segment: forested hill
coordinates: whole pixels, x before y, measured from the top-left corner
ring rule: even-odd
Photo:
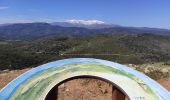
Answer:
[[[21,40],[0,40],[0,70],[11,69],[20,69],[29,67],[33,67],[52,61],[60,59],[76,57],[87,57],[98,58],[112,61],[124,64],[130,63],[135,64],[149,63],[156,62],[165,62],[170,61],[170,36],[156,35],[152,34],[148,34],[126,35],[107,35],[99,34],[101,35],[90,36],[78,37],[60,36],[42,37],[44,38],[35,39],[31,41]]]

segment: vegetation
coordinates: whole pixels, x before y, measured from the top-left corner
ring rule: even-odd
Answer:
[[[166,78],[170,76],[170,73],[166,72],[166,73],[159,70],[156,70],[152,71],[148,73],[145,74],[147,75],[153,79],[157,80],[160,79]]]
[[[4,70],[8,69],[10,70],[17,69],[21,69],[29,67],[35,67],[42,64],[52,61],[60,59],[78,57],[89,57],[109,60],[124,64],[128,63],[139,64],[155,62],[160,62],[162,61],[167,62],[170,58],[170,36],[164,36],[149,34],[126,35],[103,35],[99,34],[101,35],[77,37],[69,36],[50,36],[36,39],[32,40],[0,40],[0,70]],[[170,63],[165,63],[168,64]]]

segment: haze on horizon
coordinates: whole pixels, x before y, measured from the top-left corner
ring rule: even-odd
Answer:
[[[160,1],[162,0],[142,0],[138,1],[132,0],[99,0],[86,0],[82,1],[78,0],[74,0],[70,1],[66,0],[49,0],[51,1],[43,0],[45,1],[39,0],[0,0],[0,24],[9,23],[17,23],[38,22],[60,22],[73,19],[82,20],[96,20],[104,22],[109,23],[126,26],[145,27],[163,28],[170,29],[170,10],[169,12],[170,6],[170,1],[168,0]]]

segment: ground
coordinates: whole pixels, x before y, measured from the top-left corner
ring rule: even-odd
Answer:
[[[170,91],[170,78],[166,78],[158,80],[159,83],[168,90]]]
[[[78,79],[72,80],[60,85],[59,87],[58,96],[58,100],[113,100],[111,99],[112,97],[112,85],[103,81],[95,79],[92,79],[87,78],[83,79]]]
[[[1,89],[7,84],[14,79],[23,73],[31,69],[32,68],[26,68],[28,69],[19,70],[7,71],[9,70],[1,71],[0,72],[0,89]]]

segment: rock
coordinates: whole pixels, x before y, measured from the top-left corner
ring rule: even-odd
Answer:
[[[69,92],[69,89],[64,90],[67,92]]]

